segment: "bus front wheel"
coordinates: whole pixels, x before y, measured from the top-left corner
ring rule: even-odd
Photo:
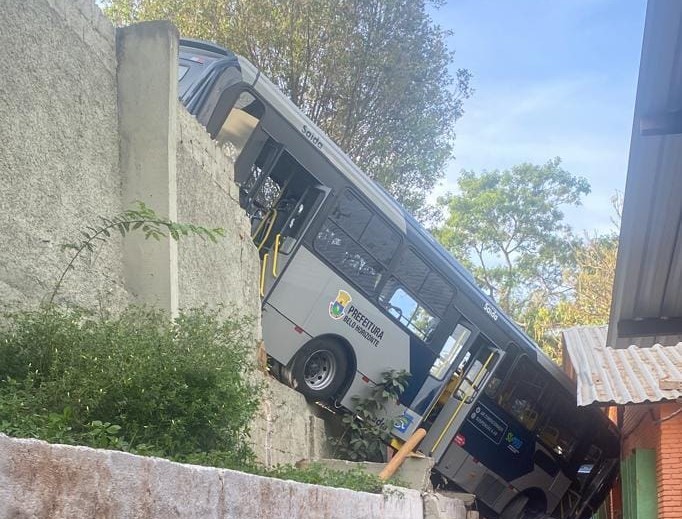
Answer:
[[[313,400],[325,400],[335,396],[342,386],[347,375],[348,362],[345,350],[338,342],[328,340],[314,339],[303,347],[297,354],[291,366],[291,378],[293,379],[294,387],[306,397]]]

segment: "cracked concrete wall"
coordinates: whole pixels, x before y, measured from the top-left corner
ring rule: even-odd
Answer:
[[[250,442],[259,460],[267,467],[273,467],[280,464],[293,464],[302,460],[321,459],[330,457],[333,448],[329,445],[327,428],[324,420],[319,418],[301,394],[275,381],[271,378],[266,378],[264,395],[259,412],[251,426]]]
[[[0,3],[0,47],[5,65],[0,81],[0,227],[0,303],[13,308],[34,306],[49,294],[70,257],[60,250],[60,244],[80,240],[80,230],[97,219],[98,215],[114,215],[122,210],[119,165],[115,38],[114,29],[91,0],[5,0]],[[66,278],[58,299],[91,307],[119,308],[129,298],[123,287],[122,254],[119,238],[114,238],[92,255],[87,255]]]
[[[34,440],[15,440],[0,434],[0,519],[32,517],[58,519],[126,518],[137,519],[197,518],[246,519],[264,518],[273,519],[423,519],[423,504],[418,490],[394,489],[383,495],[372,494],[272,479],[233,471],[179,464],[160,459],[142,457],[119,452],[50,444]]]

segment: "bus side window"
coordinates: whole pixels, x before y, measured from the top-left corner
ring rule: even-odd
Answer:
[[[313,243],[315,250],[335,268],[339,270],[360,286],[362,290],[371,295],[375,294],[382,276],[400,244],[400,235],[389,226],[350,190],[346,190],[341,193],[335,206],[322,226]]]
[[[340,228],[328,219],[318,233],[314,241],[314,249],[331,263],[334,267],[342,272],[361,287],[366,292],[371,294],[375,292],[383,271],[382,266],[375,260]]]
[[[563,459],[568,460],[576,447],[578,438],[582,429],[582,424],[576,415],[575,406],[565,395],[557,395],[552,406],[552,410],[543,421],[538,430],[538,436],[552,451]]]
[[[471,334],[470,330],[461,324],[458,324],[456,328],[453,332],[447,339],[439,355],[431,369],[430,374],[437,379],[442,380],[449,370],[459,353]]]
[[[423,306],[404,288],[396,278],[391,277],[384,287],[379,298],[379,303],[403,326],[426,342],[430,339],[433,332],[439,324],[440,319],[432,314]]]
[[[539,370],[535,369],[533,364],[524,354],[518,360],[506,382],[499,392],[497,398],[498,404],[518,420],[528,431],[533,431],[537,426],[544,409],[542,402],[546,381]]]
[[[394,274],[412,293],[417,294],[420,300],[437,315],[443,316],[448,305],[454,296],[454,290],[442,276],[431,269],[411,248],[407,248],[403,252],[399,261],[396,266]]]
[[[220,144],[229,148],[233,151],[235,157],[240,154],[264,113],[264,106],[254,95],[247,91],[243,91],[239,96],[233,107],[215,138]]]

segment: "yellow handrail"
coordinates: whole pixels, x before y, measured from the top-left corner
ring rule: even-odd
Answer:
[[[276,236],[275,241],[273,261],[272,274],[275,279],[278,276],[277,271],[277,263],[279,251],[280,242],[281,234],[278,233]]]
[[[464,394],[458,406],[439,436],[431,449],[429,455],[433,454],[438,447],[445,434],[452,424],[470,395]],[[494,351],[490,353],[488,358],[472,383],[471,388],[477,385],[481,378],[485,375],[487,367],[495,354]]]
[[[259,224],[256,230],[252,236],[252,239],[255,239],[265,224],[269,224],[268,225],[267,229],[262,238],[260,242],[257,246],[257,250],[260,251],[267,240],[271,232],[275,222],[277,218],[277,210],[273,208],[267,214]]]
[[[260,281],[260,296],[264,298],[265,292],[264,294],[265,288],[265,274],[269,255],[270,254],[266,253],[263,258],[262,263]]]

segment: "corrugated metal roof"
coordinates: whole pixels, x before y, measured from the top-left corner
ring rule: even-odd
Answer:
[[[608,346],[622,348],[635,344],[649,346],[654,344],[675,345],[682,339],[679,328],[682,324],[682,293],[679,289],[682,282],[682,196],[682,134],[644,135],[640,132],[640,122],[648,117],[678,111],[682,103],[682,1],[648,1],[645,26],[622,217],[619,248],[615,276],[608,341]],[[628,333],[621,329],[628,323],[639,331]],[[651,325],[646,327],[642,327],[648,320]]]
[[[627,348],[616,349],[605,346],[607,334],[606,326],[598,327],[593,326],[571,328],[563,332],[564,343],[577,376],[578,406],[584,406],[596,403],[601,404],[624,404],[675,400],[682,397],[682,343],[672,346],[663,346],[659,344],[649,347],[638,347],[633,345]]]

